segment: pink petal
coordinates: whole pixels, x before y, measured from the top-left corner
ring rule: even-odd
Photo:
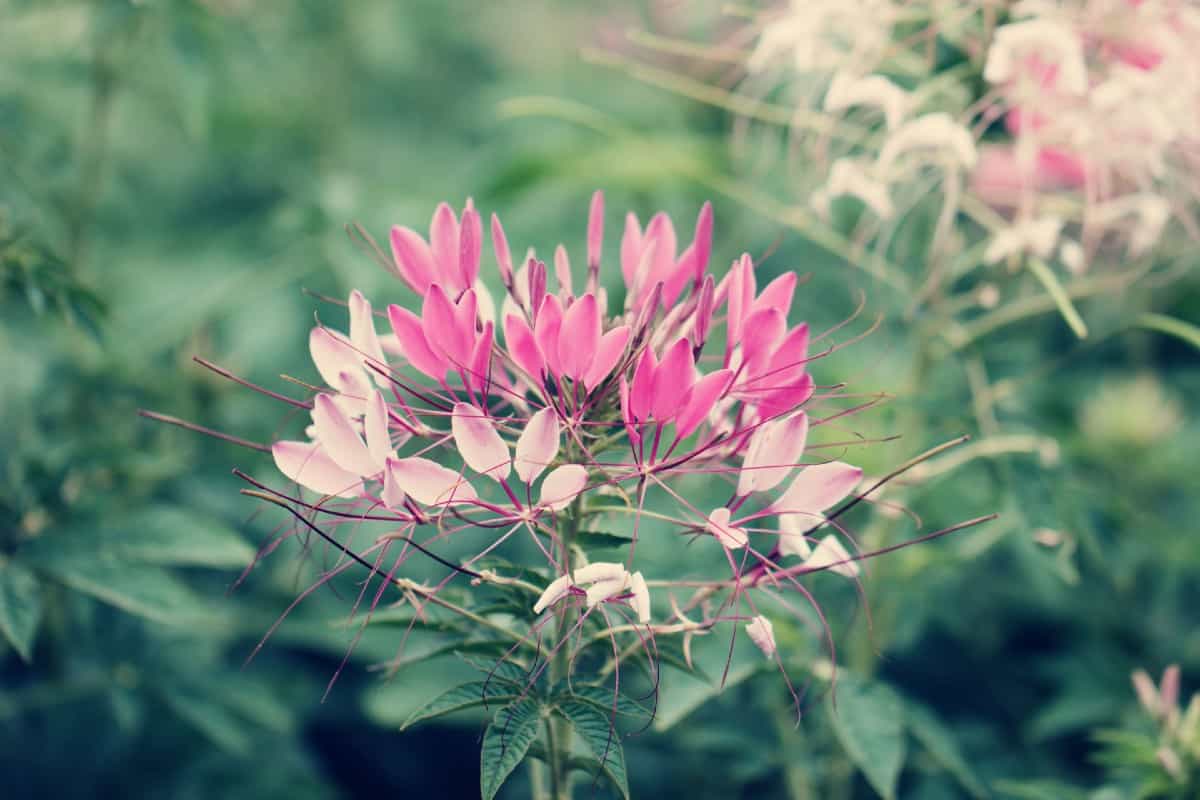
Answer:
[[[532,483],[536,478],[556,457],[559,449],[559,425],[557,413],[553,408],[546,407],[534,414],[529,420],[517,441],[514,465],[518,478],[527,483]]]
[[[394,457],[389,435],[387,405],[381,392],[373,391],[366,404],[364,418],[364,433],[368,452],[376,471],[384,469],[387,458]]]
[[[677,439],[683,439],[690,435],[709,414],[717,400],[727,390],[733,374],[730,370],[722,369],[705,376],[694,383],[675,421]]]
[[[498,481],[506,478],[509,473],[510,460],[508,447],[495,429],[491,421],[485,413],[472,405],[459,402],[453,408],[451,421],[453,437],[457,448],[466,464],[477,472],[488,475]]]
[[[824,517],[820,514],[843,500],[858,484],[862,477],[862,469],[839,461],[812,465],[802,469],[784,493],[770,507],[774,513],[786,514],[805,514],[810,516],[809,527]]]
[[[760,374],[765,363],[780,343],[786,331],[786,321],[777,309],[769,308],[751,313],[746,320],[742,340],[742,362],[744,366],[743,374],[747,379],[748,391],[762,391],[773,387],[771,381],[753,381],[753,377]]]
[[[755,404],[762,418],[774,418],[791,412],[798,408],[810,399],[814,392],[814,382],[811,374],[805,373],[794,383],[772,392],[767,397],[760,400]]]
[[[603,191],[597,190],[593,195],[590,202],[587,232],[587,248],[588,266],[591,271],[598,269],[601,259],[603,240],[604,212],[604,198]]]
[[[589,392],[605,380],[610,374],[624,354],[631,332],[629,326],[621,325],[607,332],[601,337],[596,347],[594,357],[588,370],[584,377],[585,389]]]
[[[430,506],[451,503],[472,502],[477,496],[474,490],[459,473],[427,459],[416,457],[398,459],[389,459],[387,463],[388,470],[397,487],[422,504]]]
[[[561,363],[559,359],[558,344],[562,322],[562,312],[561,305],[556,297],[552,295],[546,295],[539,310],[534,331],[534,336],[544,360],[550,371],[557,376],[562,375]]]
[[[379,468],[371,457],[369,451],[350,421],[330,395],[322,393],[315,398],[312,416],[317,438],[323,448],[340,468],[359,476],[368,477],[378,473]]]
[[[456,367],[466,364],[470,356],[473,343],[473,322],[470,330],[464,330],[460,327],[456,308],[447,297],[439,284],[432,284],[425,296],[422,311],[422,327],[426,342],[435,353],[440,353]]]
[[[421,320],[413,313],[392,303],[387,309],[390,324],[403,354],[414,368],[426,375],[437,380],[443,380],[448,366],[444,358],[429,347],[426,340]]]
[[[429,246],[419,234],[408,228],[401,226],[393,226],[390,233],[390,243],[394,261],[402,277],[418,295],[423,295],[436,275],[434,259]]]
[[[385,506],[391,510],[400,510],[403,506],[406,495],[396,482],[391,469],[386,468],[386,461],[385,463],[383,483],[381,498]]]
[[[491,359],[493,346],[494,326],[492,322],[487,322],[477,340],[471,356],[465,378],[465,383],[470,389],[482,393],[486,393],[490,382],[498,376],[492,374]]]
[[[820,541],[809,557],[803,562],[803,566],[813,571],[825,568],[832,572],[849,578],[853,578],[859,575],[861,571],[858,562],[852,558],[840,541],[834,535],[829,535]]]
[[[681,338],[666,351],[654,374],[652,411],[653,417],[661,422],[673,419],[680,408],[695,378],[695,368],[690,341],[686,338]]]
[[[789,313],[798,279],[795,272],[786,272],[775,279],[767,286],[753,303],[751,310],[752,313],[761,309],[772,308],[778,310],[785,320]]]
[[[360,358],[375,364],[376,368],[383,368],[384,374],[374,368],[366,367],[366,372],[371,375],[378,385],[385,386],[390,382],[385,374],[387,365],[375,327],[371,304],[358,290],[353,290],[349,297],[350,327],[350,339]]]
[[[571,504],[579,494],[585,490],[587,482],[587,471],[583,466],[576,464],[567,464],[554,469],[543,480],[539,496],[539,504],[554,510],[561,510]]]
[[[730,524],[730,510],[726,507],[720,507],[710,512],[706,528],[726,549],[739,549],[745,547],[748,542],[748,536],[745,530]]]
[[[808,416],[802,411],[790,417],[770,421],[759,426],[752,435],[739,477],[737,496],[743,496],[755,491],[767,491],[775,487],[789,475],[803,452],[808,430]]]
[[[754,284],[753,264],[748,254],[743,254],[733,267],[728,278],[727,349],[727,356],[741,340],[743,326],[753,300]]]
[[[436,267],[433,282],[459,290],[466,288],[461,282],[461,272],[459,268],[459,228],[455,213],[447,203],[441,203],[436,209],[431,222],[430,233],[431,250]]]
[[[622,275],[627,288],[633,286],[637,268],[642,257],[643,243],[642,233],[637,217],[630,211],[626,216],[625,225],[620,248],[620,255]]]
[[[504,331],[508,354],[516,364],[536,386],[540,387],[544,363],[541,353],[535,341],[533,333],[523,319],[515,315],[507,315],[504,320]]]
[[[281,441],[272,444],[272,453],[276,466],[286,477],[307,488],[322,495],[331,495],[349,498],[358,497],[362,492],[362,483],[358,476],[337,466],[329,455],[316,442]]]
[[[693,280],[699,283],[706,270],[710,259],[713,230],[713,214],[711,202],[706,201],[700,211],[696,223],[692,245],[693,256],[692,269]]]
[[[316,326],[310,331],[309,346],[310,354],[319,374],[328,386],[340,392],[362,399],[369,390],[369,384],[361,366],[361,359],[345,337],[321,326]]]
[[[658,362],[651,346],[646,346],[635,370],[630,389],[630,414],[633,419],[639,422],[643,422],[649,419],[653,407],[654,395],[654,375],[657,370]]]
[[[650,267],[649,280],[646,285],[650,286],[660,281],[666,282],[670,277],[676,264],[677,242],[676,234],[670,218],[665,212],[659,212],[650,221],[647,226],[645,236],[646,240],[652,239],[657,242],[653,262]]]
[[[777,385],[788,383],[799,378],[800,374],[804,372],[807,366],[809,338],[809,328],[807,323],[801,323],[792,329],[778,346],[771,357],[769,369],[773,383]]]
[[[459,242],[458,272],[463,288],[469,288],[474,286],[478,277],[480,262],[482,242],[482,224],[480,216],[469,199],[467,207],[463,212],[460,225]]]
[[[546,295],[547,275],[546,267],[543,261],[530,258],[526,265],[528,280],[528,294],[529,310],[535,325]]]
[[[564,315],[556,344],[563,375],[578,380],[582,379],[594,362],[601,331],[599,313],[595,296],[589,293],[575,301]]]
[[[493,213],[491,217],[491,233],[494,253],[496,258],[502,281],[505,287],[511,287],[513,283],[513,264],[508,242],[499,218]]]
[[[707,340],[714,310],[714,301],[715,289],[712,275],[707,275],[701,287],[694,318],[692,342],[697,349],[702,348]]]
[[[555,273],[561,291],[568,297],[573,296],[573,287],[569,257],[565,248],[562,244],[556,246],[554,254]]]

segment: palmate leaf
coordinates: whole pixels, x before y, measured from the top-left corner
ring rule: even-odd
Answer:
[[[506,705],[518,699],[519,693],[511,684],[500,681],[472,681],[451,689],[418,708],[401,724],[401,731],[419,723],[458,711],[488,705]]]
[[[40,583],[32,572],[15,561],[0,562],[0,633],[12,646],[25,662],[31,661],[33,643],[41,618],[42,608]]]
[[[629,798],[627,774],[621,738],[613,723],[612,716],[590,703],[576,700],[570,700],[556,704],[555,711],[567,719],[595,757],[604,771],[619,789],[623,797]]]
[[[837,736],[847,754],[878,794],[886,800],[895,800],[898,779],[906,757],[906,744],[904,726],[904,708],[898,696],[888,687],[878,683],[864,683],[847,676],[839,682],[836,693],[836,708],[831,697],[830,717]]]
[[[485,732],[481,752],[481,795],[484,800],[492,800],[506,779],[525,757],[538,735],[542,707],[539,701],[533,698],[526,698],[499,710]]]

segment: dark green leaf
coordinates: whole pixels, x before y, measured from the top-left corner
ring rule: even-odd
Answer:
[[[527,698],[499,710],[485,732],[481,752],[481,793],[483,800],[492,800],[508,776],[520,763],[537,737],[541,718],[541,707],[538,701],[532,698]]]
[[[42,608],[40,584],[34,574],[16,562],[0,562],[0,633],[13,647],[24,661],[31,661],[33,641],[41,618]]]
[[[75,590],[133,614],[167,624],[195,623],[211,617],[211,613],[188,587],[166,571],[158,567],[120,562],[109,558],[81,558],[74,555],[58,559],[39,557],[36,566],[53,579]]]
[[[938,763],[957,780],[972,797],[984,799],[989,793],[963,756],[951,731],[927,708],[911,701],[905,701],[905,718],[912,734]]]
[[[637,717],[648,717],[652,712],[649,708],[623,694],[614,695],[612,690],[599,686],[576,685],[570,686],[565,681],[556,686],[551,698],[557,701],[580,701],[591,705],[604,712]]]
[[[605,773],[609,776],[625,798],[629,797],[627,774],[620,734],[616,729],[611,715],[602,711],[591,703],[573,700],[569,700],[556,705],[556,711],[568,720],[600,763]]]
[[[838,683],[835,700],[830,704],[831,719],[837,736],[850,759],[861,770],[877,793],[887,800],[896,798],[896,786],[906,755],[903,707],[899,698],[887,686],[877,683],[864,683],[845,675]]]
[[[487,705],[504,705],[517,699],[512,686],[499,681],[473,681],[458,686],[442,694],[420,707],[410,715],[400,727],[404,730],[418,723],[461,710]]]

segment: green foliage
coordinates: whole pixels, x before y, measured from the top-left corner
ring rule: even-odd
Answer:
[[[492,800],[510,774],[522,761],[539,734],[539,726],[543,719],[541,706],[534,698],[527,698],[499,709],[484,734],[481,755],[481,793],[484,800]]]
[[[906,757],[904,708],[900,700],[886,685],[874,683],[865,684],[843,678],[836,692],[836,705],[832,719],[835,732],[853,763],[860,769],[880,796],[888,800],[895,798],[898,779]]]

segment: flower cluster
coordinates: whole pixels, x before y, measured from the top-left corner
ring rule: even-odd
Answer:
[[[657,213],[644,226],[633,213],[626,215],[618,256],[621,293],[615,302],[601,284],[605,201],[595,193],[588,218],[585,270],[577,275],[565,248],[555,249],[551,268],[532,251],[516,266],[504,227],[492,215],[489,235],[504,292],[498,303],[479,276],[484,225],[470,200],[459,215],[443,203],[433,216],[428,238],[406,227],[392,228],[390,269],[421,299],[419,314],[393,303],[380,314],[357,290],[349,295],[349,332],[314,326],[308,339],[312,360],[324,383],[311,402],[311,421],[302,440],[276,442],[271,449],[280,472],[321,499],[285,496],[305,509],[310,526],[330,528],[364,519],[388,523],[392,530],[379,541],[405,543],[389,579],[416,553],[431,555],[445,539],[475,535],[479,552],[458,564],[436,560],[475,581],[502,580],[483,560],[517,538],[532,541],[546,582],[528,595],[535,631],[552,618],[580,620],[564,628],[559,647],[593,615],[646,632],[704,633],[720,622],[742,622],[752,642],[772,657],[776,651],[772,627],[754,595],[769,595],[783,613],[796,613],[787,590],[812,598],[798,579],[820,569],[855,578],[860,567],[838,528],[836,507],[854,504],[863,472],[808,445],[809,431],[864,406],[836,409],[823,419],[816,410],[839,395],[838,387],[818,387],[808,365],[837,348],[815,350],[808,324],[789,324],[797,276],[787,272],[760,289],[751,257],[742,255],[719,281],[710,271],[713,219],[709,204],[700,211],[689,242],[683,248],[670,217]],[[676,516],[657,512],[729,568],[727,577],[683,584],[693,594],[682,606],[670,595],[671,616],[653,605],[652,587],[674,588],[677,574],[649,582],[637,568],[637,545],[648,496],[675,507]],[[628,519],[625,562],[588,562],[579,538],[590,515],[619,513]],[[685,475],[707,475],[730,486],[721,498],[690,498],[676,484]],[[435,597],[443,584],[417,588],[424,598]],[[355,555],[363,563],[376,552],[368,547]]]

